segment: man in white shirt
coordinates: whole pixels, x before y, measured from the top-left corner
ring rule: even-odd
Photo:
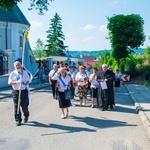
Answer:
[[[57,78],[58,69],[58,65],[56,63],[55,65],[54,63],[53,68],[49,73],[49,82],[52,87],[52,91],[53,97],[54,99],[58,99],[58,88],[56,86],[57,80],[58,76]]]
[[[17,60],[14,64],[14,66],[15,70],[10,73],[8,81],[8,84],[12,85],[13,91],[12,91],[14,106],[14,115],[16,123],[17,126],[21,125],[22,120],[20,107],[17,106],[20,105],[22,108],[22,110],[24,114],[24,123],[26,123],[28,121],[29,113],[28,107],[29,103],[28,91],[27,87],[30,81],[30,78],[28,73],[24,70],[23,69],[20,62],[18,61]],[[20,99],[19,97],[20,95]],[[19,100],[19,103],[18,102]]]

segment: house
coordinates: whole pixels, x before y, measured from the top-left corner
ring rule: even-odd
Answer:
[[[94,64],[94,58],[91,56],[85,56],[84,59],[83,65],[85,66],[89,66],[87,65],[93,66]]]
[[[30,24],[21,11],[17,5],[14,5],[13,10],[14,11],[7,11],[0,9],[0,84],[1,82],[0,87],[3,87],[7,85],[6,79],[7,81],[8,79],[8,75],[14,68],[13,64],[15,60],[21,57],[22,56],[23,44],[24,37],[23,36],[23,31],[25,30],[29,30]]]

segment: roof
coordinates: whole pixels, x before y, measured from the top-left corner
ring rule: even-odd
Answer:
[[[13,9],[14,10],[10,11],[0,9],[0,21],[8,22],[19,23],[27,25],[31,25],[30,24],[26,18],[17,5],[15,5],[14,4]]]
[[[90,66],[94,65],[94,59],[91,55],[91,58],[90,56],[88,57],[84,57],[84,60],[83,65],[85,66],[92,65]]]

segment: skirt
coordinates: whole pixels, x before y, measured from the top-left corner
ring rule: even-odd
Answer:
[[[65,92],[60,92],[59,90],[59,108],[65,108],[70,107],[71,103],[70,104],[70,100],[65,100]]]

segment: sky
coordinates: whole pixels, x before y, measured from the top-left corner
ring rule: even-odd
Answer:
[[[36,46],[36,42],[39,37],[43,43],[43,44],[47,44],[46,39],[47,41],[47,35],[46,31],[49,30],[50,24],[51,23],[50,19],[52,19],[57,12],[61,19],[62,31],[65,37],[64,45],[67,45],[69,50],[100,50],[111,49],[111,42],[105,37],[108,37],[108,33],[107,26],[108,22],[107,17],[111,17],[115,14],[116,15],[121,14],[128,15],[135,14],[139,14],[143,18],[144,22],[144,34],[146,35],[146,39],[143,46],[139,46],[142,48],[145,48],[150,45],[150,41],[148,40],[148,36],[150,36],[150,0],[54,0],[52,3],[51,1],[47,11],[44,11],[44,15],[39,15],[36,10],[28,11],[29,5],[29,0],[22,0],[24,1],[17,4],[31,25],[29,32],[29,39],[31,48],[34,49]]]

